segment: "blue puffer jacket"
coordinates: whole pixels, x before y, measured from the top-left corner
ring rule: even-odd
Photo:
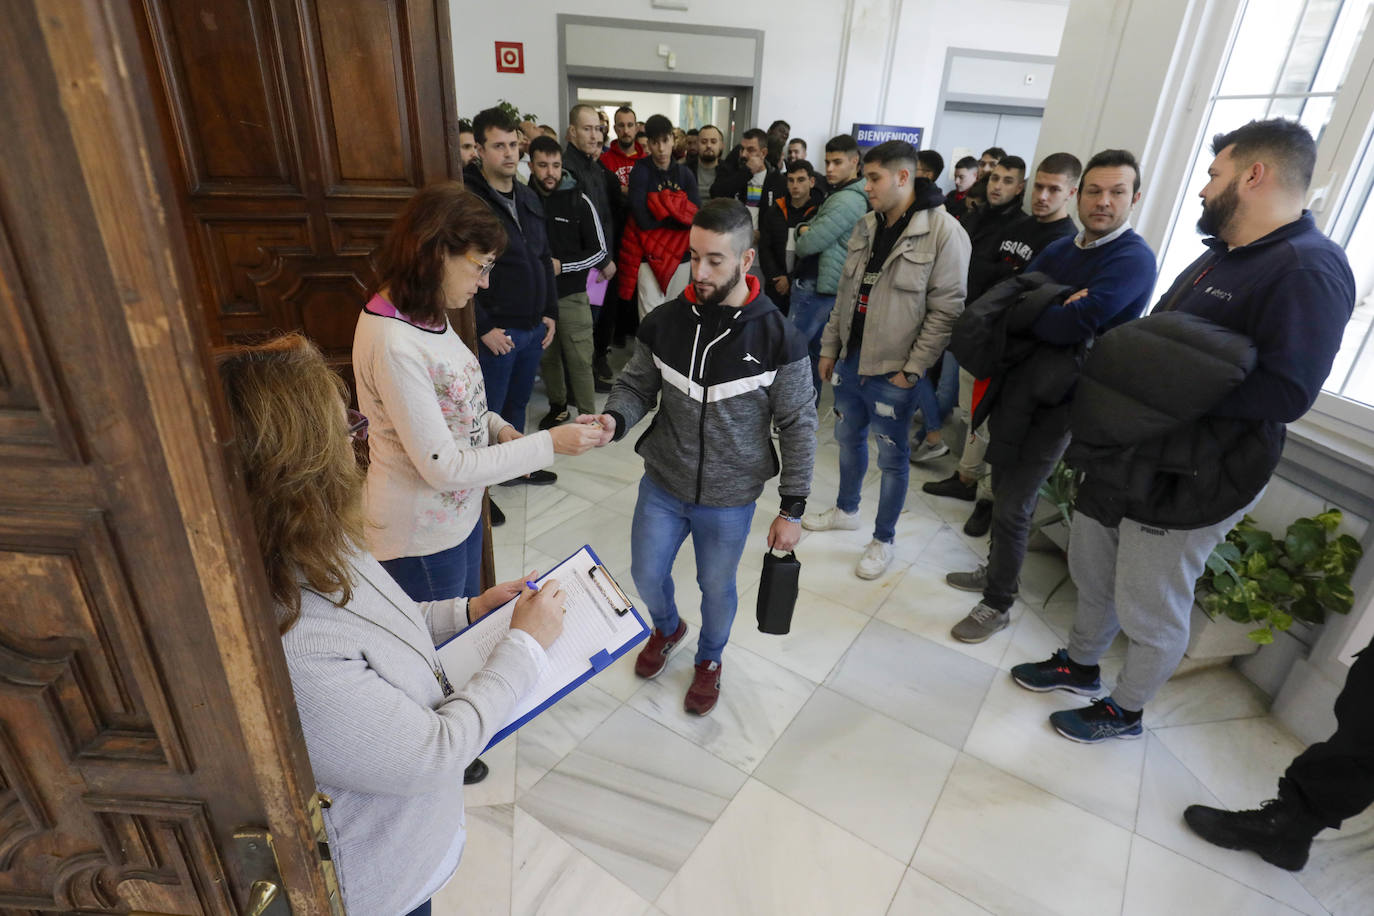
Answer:
[[[817,293],[834,296],[837,292],[847,255],[847,244],[855,226],[868,210],[868,201],[864,189],[864,179],[860,177],[833,192],[825,199],[814,217],[803,224],[810,228],[797,236],[795,250],[797,259],[819,254],[819,273],[817,283]]]

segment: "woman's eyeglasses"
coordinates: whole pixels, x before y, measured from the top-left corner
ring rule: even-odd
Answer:
[[[348,409],[347,413],[349,425],[349,436],[351,441],[358,442],[362,442],[367,440],[368,421],[367,417],[357,411],[352,409]]]
[[[496,263],[495,259],[488,261],[482,261],[475,258],[468,254],[464,255],[470,262],[479,267],[479,279],[486,277],[491,273]]]

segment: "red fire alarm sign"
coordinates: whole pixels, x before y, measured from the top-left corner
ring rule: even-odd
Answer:
[[[501,73],[524,73],[523,58],[523,42],[508,42],[496,41],[495,45],[496,61],[496,72]]]

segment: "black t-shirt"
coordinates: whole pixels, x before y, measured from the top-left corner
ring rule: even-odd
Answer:
[[[848,353],[857,353],[861,346],[869,298],[872,288],[880,277],[883,265],[896,243],[908,226],[911,218],[919,207],[919,200],[914,202],[892,225],[885,225],[885,216],[881,213],[876,214],[878,226],[870,256],[865,266],[847,347]]]

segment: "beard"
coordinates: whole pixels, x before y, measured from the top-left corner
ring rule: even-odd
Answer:
[[[1196,224],[1199,232],[1205,236],[1220,237],[1235,215],[1239,201],[1237,190],[1239,178],[1236,178],[1221,192],[1210,201],[1204,200],[1201,215]]]
[[[718,160],[718,153],[712,151],[709,155],[703,151],[698,151],[698,161],[709,166],[715,164]]]
[[[709,285],[704,288],[712,292],[708,295],[703,292],[703,285],[699,283],[693,283],[698,303],[707,306],[720,306],[724,301],[743,279],[744,273],[742,269],[737,269],[735,275],[723,285],[717,286]]]

